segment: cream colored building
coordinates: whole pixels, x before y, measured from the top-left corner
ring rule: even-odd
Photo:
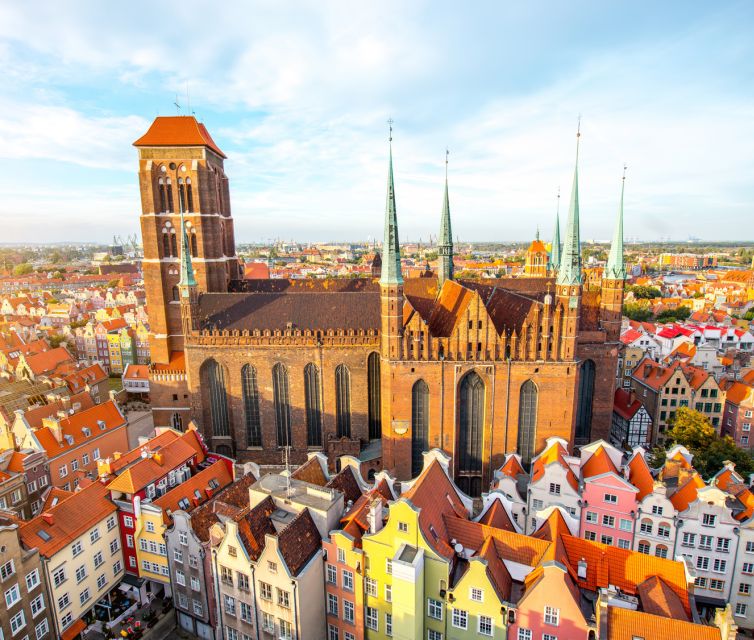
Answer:
[[[109,500],[106,486],[96,481],[84,489],[65,498],[22,526],[20,531],[23,544],[28,548],[37,548],[43,561],[51,598],[56,636],[73,637],[84,628],[83,616],[114,587],[122,580],[124,570],[116,508]]]

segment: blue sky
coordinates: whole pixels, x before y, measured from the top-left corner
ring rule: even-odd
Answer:
[[[612,234],[623,162],[627,163],[626,235],[641,239],[701,237],[710,240],[754,240],[754,2],[389,2],[130,2],[0,3],[0,241],[103,241],[138,231],[137,155],[131,144],[158,114],[174,114],[176,93],[185,113],[187,84],[192,108],[227,155],[237,239],[358,240],[381,236],[387,159],[387,118],[395,119],[394,148],[400,239],[425,239],[439,229],[445,147],[450,147],[450,193],[454,232],[463,240],[522,240],[532,238],[538,225],[550,237],[559,185],[567,204],[572,174],[576,119],[582,115],[580,182],[582,239],[608,239]]]

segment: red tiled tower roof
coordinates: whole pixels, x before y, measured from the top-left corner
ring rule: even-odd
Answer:
[[[197,121],[194,116],[157,116],[147,132],[132,144],[137,147],[156,147],[197,146],[205,146],[223,158],[227,157],[218,147],[203,124]]]

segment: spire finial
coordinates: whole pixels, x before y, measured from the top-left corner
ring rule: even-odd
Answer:
[[[383,257],[380,281],[381,285],[402,285],[403,281],[401,272],[400,249],[398,234],[397,216],[393,175],[392,146],[392,131],[393,119],[389,117],[389,165],[383,247]]]
[[[445,167],[445,171],[446,183],[448,179],[448,172],[449,154],[449,150],[447,146],[446,149],[446,154]]]
[[[387,121],[387,122],[389,126],[389,142],[392,143],[392,139],[393,125],[394,121],[391,116]]]
[[[445,171],[445,184],[440,231],[438,242],[439,265],[438,282],[441,288],[445,280],[452,280],[454,275],[453,254],[453,244],[449,200],[448,175],[449,150],[446,146]]]
[[[566,228],[566,235],[560,260],[560,267],[558,271],[557,281],[558,285],[566,285],[570,286],[582,284],[579,220],[578,169],[581,116],[579,116],[577,125],[576,156],[570,204]]]

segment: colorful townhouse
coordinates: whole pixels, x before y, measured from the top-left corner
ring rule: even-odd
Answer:
[[[137,540],[142,531],[143,521],[136,515],[142,511],[140,505],[147,499],[154,500],[164,495],[173,488],[191,478],[192,472],[206,457],[206,450],[195,428],[183,433],[167,430],[154,438],[144,445],[117,457],[101,459],[98,465],[98,475],[106,481],[111,500],[116,506],[122,538],[126,572],[139,578],[142,574],[137,549]],[[146,583],[150,589],[153,583]]]
[[[109,396],[108,375],[99,363],[93,363],[70,374],[63,379],[66,386],[72,396],[85,392],[91,396],[95,404],[99,404],[107,400]]]
[[[40,640],[53,637],[52,603],[49,599],[45,572],[38,550],[24,548],[20,534],[20,523],[14,515],[0,512],[0,590],[4,595],[4,615],[0,616],[0,638],[9,638],[25,637]]]
[[[613,412],[610,433],[610,444],[618,448],[631,450],[635,447],[647,447],[651,444],[652,424],[652,418],[631,389],[616,388],[614,396]]]
[[[501,493],[507,499],[513,520],[521,531],[525,531],[528,508],[528,499],[527,488],[529,477],[522,464],[520,456],[514,453],[508,453],[500,469],[495,470],[494,477],[491,487],[492,491]]]
[[[21,475],[25,484],[29,510],[28,517],[33,517],[39,514],[43,503],[44,496],[51,483],[46,453],[29,449],[20,450],[6,449],[0,455],[0,469]]]
[[[25,549],[37,549],[42,559],[50,596],[54,622],[53,637],[71,640],[79,635],[86,626],[84,619],[98,602],[119,584],[124,574],[123,559],[115,505],[108,499],[108,488],[100,482],[94,482],[79,491],[66,496],[44,510],[42,514],[20,525],[20,533]]]
[[[668,488],[663,482],[656,482],[646,460],[646,452],[640,448],[636,448],[626,464],[626,475],[630,483],[638,489],[638,505],[633,544],[632,548],[642,553],[663,558],[676,558],[677,518],[677,510],[668,496]]]
[[[109,374],[111,369],[110,354],[111,356],[111,344],[114,351],[115,343],[119,331],[127,326],[125,320],[120,318],[99,321],[95,326],[94,330],[97,350],[97,359]],[[119,351],[119,338],[117,338],[117,348]]]
[[[754,387],[742,382],[734,381],[726,388],[725,405],[722,426],[722,435],[729,435],[738,446],[744,449],[751,450],[754,445],[754,437],[752,433],[752,424],[754,424]]]
[[[602,440],[582,447],[580,468],[582,483],[581,535],[586,539],[622,549],[632,549],[634,534],[634,521],[637,508],[638,489],[625,479],[619,469],[622,463],[623,453]]]
[[[215,524],[235,522],[249,512],[249,487],[259,478],[259,471],[255,464],[247,463],[238,479],[229,486],[215,494],[205,503],[190,511],[179,509],[173,511],[170,523],[165,532],[172,591],[178,626],[183,630],[203,638],[221,637],[223,630],[217,605],[219,583],[214,579],[215,554],[212,549],[210,531]],[[243,592],[246,585],[239,577],[237,581],[238,591]],[[253,596],[237,594],[238,603]],[[239,544],[238,549],[250,548]],[[214,537],[214,544],[218,543],[219,537]],[[256,584],[251,580],[248,585]],[[245,573],[249,569],[240,569]]]
[[[140,576],[152,583],[146,591],[159,594],[161,586],[163,595],[171,597],[169,562],[164,534],[173,512],[178,510],[189,511],[203,503],[232,482],[232,462],[224,457],[211,462],[208,458],[205,466],[189,479],[179,484],[157,499],[134,500],[134,538],[137,562]]]
[[[740,524],[738,546],[735,556],[735,565],[732,573],[734,582],[731,586],[729,600],[735,622],[741,629],[754,630],[754,605],[752,593],[754,586],[754,495],[743,478],[736,472],[733,463],[728,462],[719,473],[713,477],[711,484],[728,493],[733,498],[728,501],[733,516]]]
[[[63,411],[42,418],[39,428],[30,428],[28,413],[18,413],[12,428],[17,448],[46,452],[52,485],[67,490],[74,490],[85,476],[96,477],[98,460],[128,449],[127,421],[113,399],[74,413]]]
[[[388,502],[395,499],[393,478],[381,471],[375,478],[374,486],[363,494],[344,515],[337,530],[333,530],[322,541],[325,564],[325,598],[327,609],[327,640],[335,638],[346,640],[364,640],[364,572],[352,569],[365,566],[365,558],[362,546],[363,534],[376,532],[383,527]]]
[[[528,486],[528,508],[529,518],[526,524],[526,533],[532,533],[537,526],[537,512],[552,506],[563,507],[570,515],[578,520],[581,516],[581,491],[576,473],[579,467],[580,460],[568,455],[568,443],[561,438],[551,437],[546,442],[544,450],[532,461],[530,482]]]

